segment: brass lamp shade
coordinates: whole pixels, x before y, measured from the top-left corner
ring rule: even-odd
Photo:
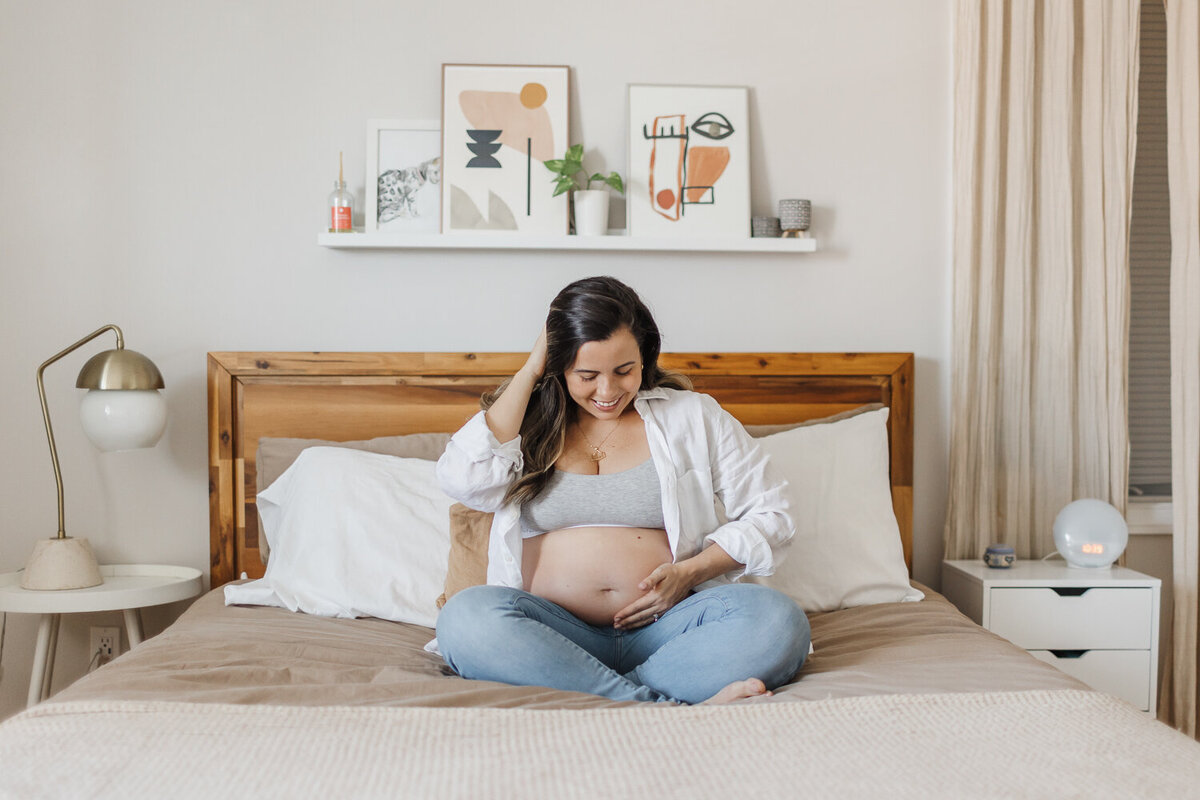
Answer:
[[[158,369],[150,359],[138,352],[126,349],[115,349],[99,353],[90,358],[81,369],[76,382],[76,388],[107,390],[156,390],[164,388],[164,381]]]
[[[99,353],[87,361],[77,377],[76,387],[90,390],[81,407],[81,420],[87,437],[101,450],[117,450],[152,446],[160,437],[166,422],[166,407],[157,390],[164,388],[162,376],[156,366],[144,355],[124,348],[123,334],[114,324],[101,328],[47,360],[38,369],[37,382],[57,486],[59,523],[56,537],[38,542],[24,570],[21,587],[33,590],[64,590],[85,588],[103,583],[97,561],[86,538],[66,537],[62,477],[44,389],[43,374],[46,367],[108,331],[115,332],[118,348]]]

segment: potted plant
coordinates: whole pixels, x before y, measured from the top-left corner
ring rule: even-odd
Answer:
[[[597,182],[624,194],[624,184],[618,173],[614,171],[606,176],[598,172],[583,180],[578,176],[587,175],[582,166],[583,145],[577,144],[569,147],[563,159],[553,159],[545,162],[545,166],[554,174],[555,191],[552,196],[557,196],[569,191],[573,196],[575,234],[585,236],[606,234],[607,228],[609,194],[604,188],[592,189],[592,183]]]

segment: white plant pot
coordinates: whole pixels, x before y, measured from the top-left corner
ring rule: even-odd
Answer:
[[[608,218],[609,196],[608,190],[576,190],[574,196],[575,231],[578,236],[601,236],[607,234]]]

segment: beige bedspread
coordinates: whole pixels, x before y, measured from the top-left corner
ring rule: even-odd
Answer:
[[[571,692],[459,679],[423,647],[433,634],[429,629],[374,619],[346,620],[319,618],[266,607],[225,607],[219,589],[201,598],[170,628],[51,698],[51,703],[91,700],[129,700],[300,705],[484,706],[538,708],[598,708],[618,705],[603,698]],[[971,623],[941,596],[922,586],[927,598],[923,602],[867,606],[812,616],[814,651],[796,680],[777,691],[774,703],[869,695],[1082,688],[1082,684]]]
[[[26,798],[230,797],[277,798],[650,798],[743,797],[764,798],[1169,798],[1193,796],[1200,783],[1200,745],[1114,698],[1095,692],[1071,690],[935,694],[854,697],[804,703],[760,703],[720,707],[644,705],[632,708],[536,711],[468,708],[311,707],[119,702],[46,703],[0,725],[0,796]]]

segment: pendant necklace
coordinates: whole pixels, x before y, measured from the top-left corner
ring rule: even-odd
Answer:
[[[620,426],[623,419],[623,415],[618,418],[618,422],[600,442],[599,444],[593,444],[579,423],[576,422],[578,428],[591,450],[588,457],[594,462],[598,462],[607,457],[607,453],[601,448],[604,444]]]

